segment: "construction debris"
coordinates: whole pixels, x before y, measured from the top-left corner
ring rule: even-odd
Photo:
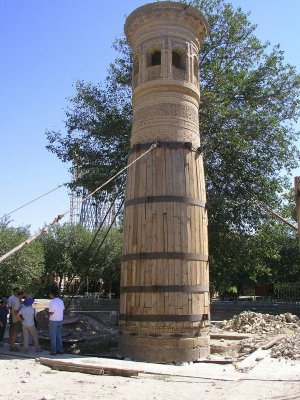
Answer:
[[[225,320],[217,324],[212,325],[210,330],[211,346],[211,354],[218,358],[214,361],[227,358],[231,360],[241,361],[259,349],[271,349],[271,356],[275,358],[289,358],[295,360],[300,360],[300,319],[296,316],[290,313],[278,315],[263,314],[252,311],[245,311],[240,314],[235,316],[229,320]],[[118,330],[99,318],[96,319],[83,314],[76,313],[76,315],[72,314],[66,316],[63,327],[63,339],[65,346],[69,346],[67,351],[77,354],[108,356],[117,356],[118,336]],[[38,312],[38,326],[40,338],[48,339],[48,327],[49,321],[45,311]]]
[[[239,332],[244,333],[266,335],[284,333],[288,334],[300,329],[300,321],[298,317],[289,313],[282,314],[278,315],[274,315],[257,313],[252,311],[245,311],[240,314],[234,317],[230,320],[221,322],[219,326],[222,330],[233,332]]]
[[[106,324],[103,320],[95,319],[90,316],[77,313],[75,316],[71,314],[67,315],[63,322],[62,338],[65,346],[69,346],[68,351],[77,354],[92,354],[99,355],[97,354],[107,353],[109,349],[117,347],[118,333],[117,329]],[[48,331],[49,321],[46,311],[37,312],[37,321],[40,340],[49,340],[49,335]]]
[[[299,332],[292,335],[286,335],[277,343],[273,346],[271,353],[271,357],[274,358],[283,358],[287,359],[300,360],[300,334]]]
[[[230,343],[223,344],[222,352],[228,354],[232,354],[239,362],[260,348],[265,350],[272,349],[271,355],[275,358],[290,358],[296,360],[300,359],[300,319],[296,316],[290,313],[275,315],[256,313],[252,311],[245,311],[229,320],[226,320],[211,328],[211,338],[231,337],[227,332],[235,332],[231,335],[248,335],[248,338],[241,340],[237,343],[233,341]],[[218,351],[222,346],[221,342],[213,347]]]

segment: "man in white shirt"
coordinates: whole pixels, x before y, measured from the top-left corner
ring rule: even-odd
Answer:
[[[50,299],[52,299],[49,305],[48,316],[49,314],[49,334],[50,338],[51,350],[50,354],[53,355],[59,354],[63,354],[62,337],[63,314],[64,310],[64,304],[62,300],[58,296],[58,292],[55,288],[49,292]]]

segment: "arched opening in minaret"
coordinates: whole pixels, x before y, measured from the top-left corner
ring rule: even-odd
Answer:
[[[155,50],[151,55],[150,60],[150,65],[148,66],[152,66],[161,65],[161,52],[159,50]]]
[[[174,66],[176,68],[184,70],[186,69],[186,54],[184,50],[185,49],[177,48],[172,50],[172,66]]]
[[[159,46],[155,46],[151,48],[150,48],[147,53],[147,67],[160,66],[161,64],[161,50]]]
[[[147,80],[152,80],[159,79],[161,76],[161,49],[159,46],[155,46],[148,50],[147,55]]]
[[[180,47],[176,47],[172,49],[172,65],[173,79],[180,80],[186,80],[186,72],[187,58],[186,51],[182,48]]]

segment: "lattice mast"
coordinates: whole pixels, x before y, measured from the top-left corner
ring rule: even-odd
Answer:
[[[83,200],[88,196],[89,192],[85,187],[76,185],[81,176],[81,168],[79,165],[78,160],[76,160],[72,169],[72,177],[73,187],[70,194],[70,223],[74,225],[79,223],[88,229],[91,230],[97,229],[100,225],[109,226],[113,220],[120,200],[113,202],[109,193],[103,192],[100,199],[93,196],[84,201]],[[113,223],[116,224],[117,220]]]

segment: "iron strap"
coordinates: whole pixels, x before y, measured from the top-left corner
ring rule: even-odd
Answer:
[[[155,143],[157,148],[180,149],[179,148],[193,149],[192,148],[192,142],[164,142],[158,141],[156,142]],[[153,141],[149,143],[144,143],[134,144],[130,149],[129,154],[139,150],[145,150],[149,148],[153,145]]]
[[[119,316],[119,320],[126,321],[134,321],[157,322],[167,322],[171,321],[176,322],[196,322],[208,320],[208,314],[204,314],[184,315],[138,315],[124,314],[120,314]]]
[[[209,260],[209,256],[196,253],[173,252],[151,252],[147,253],[136,253],[126,254],[121,257],[121,261],[126,261],[144,259],[169,259],[186,260],[199,261],[203,261],[207,262]]]
[[[193,293],[200,293],[209,292],[209,286],[205,285],[153,285],[151,286],[121,286],[120,290],[122,294],[123,293],[137,293],[142,292],[146,293],[153,292],[170,292]]]
[[[205,202],[201,200],[189,197],[180,196],[172,195],[163,195],[161,196],[149,196],[136,198],[125,201],[125,207],[127,207],[133,205],[148,203],[165,202],[172,202],[189,204],[201,207],[206,208],[206,202]]]

